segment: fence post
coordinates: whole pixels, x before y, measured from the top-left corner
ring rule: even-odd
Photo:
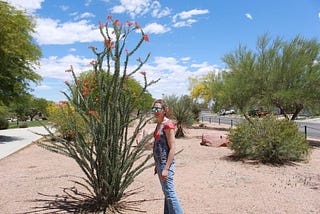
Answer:
[[[231,120],[231,127],[233,127],[233,120]]]
[[[307,139],[307,126],[305,124],[305,139]]]
[[[218,123],[220,126],[220,116],[218,120],[219,121]]]
[[[211,117],[209,117],[209,123],[211,123]]]

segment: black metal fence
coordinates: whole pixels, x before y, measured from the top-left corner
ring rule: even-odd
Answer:
[[[240,123],[244,120],[243,118],[236,115],[224,116],[214,115],[209,112],[202,112],[200,115],[200,121],[203,122],[215,123],[221,125],[227,125],[231,127],[235,126]],[[300,131],[304,133],[306,138],[310,138],[315,139],[320,141],[320,123],[309,122],[301,121],[296,121],[296,122]]]

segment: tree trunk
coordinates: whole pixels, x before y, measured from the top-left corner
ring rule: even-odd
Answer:
[[[294,113],[292,117],[291,116],[291,120],[295,120],[296,119],[298,115],[301,111],[303,108],[303,104],[299,103],[300,104],[296,104],[296,108]]]

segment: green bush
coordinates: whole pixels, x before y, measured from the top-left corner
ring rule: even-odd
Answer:
[[[9,125],[9,123],[7,119],[3,117],[0,116],[0,130],[7,129],[8,129]]]
[[[87,128],[83,119],[75,110],[66,103],[61,103],[63,104],[52,106],[50,108],[50,113],[49,120],[54,123],[55,127],[57,130],[57,132],[61,134],[62,138],[63,138],[69,141],[74,140],[75,136],[76,135],[75,130],[80,133],[84,135],[88,132],[88,128]],[[72,129],[73,126],[76,129]]]
[[[237,158],[244,158],[256,160],[266,163],[281,164],[290,161],[297,161],[306,159],[310,151],[309,146],[303,134],[299,132],[297,125],[293,121],[285,120],[278,120],[274,117],[268,116],[261,119],[252,120],[252,124],[247,122],[238,125],[235,129],[230,131],[229,140],[232,142],[230,148],[234,153],[233,155]]]
[[[28,128],[28,123],[27,122],[23,122],[19,124],[19,128]]]

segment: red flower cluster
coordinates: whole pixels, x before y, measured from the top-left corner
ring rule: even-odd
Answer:
[[[110,49],[114,48],[114,41],[108,40],[110,39],[105,39],[104,42],[105,47],[110,48]]]
[[[58,105],[61,106],[63,106],[67,104],[67,101],[59,101]]]
[[[96,61],[94,60],[93,59],[90,63],[90,65],[95,65]]]
[[[89,110],[88,114],[89,112],[89,115],[91,115],[93,116],[98,115],[98,112],[93,110]]]
[[[93,46],[88,46],[88,49],[97,50],[97,48]]]
[[[136,29],[140,29],[140,24],[136,22],[135,23],[135,27]]]
[[[115,25],[120,26],[122,25],[118,19],[117,18],[114,22]]]
[[[146,76],[146,72],[145,71],[141,71],[140,74],[143,74],[141,75]]]
[[[149,42],[149,38],[147,34],[145,34],[144,33],[143,38],[146,42]]]
[[[133,25],[133,23],[127,20],[126,23],[129,27]]]

